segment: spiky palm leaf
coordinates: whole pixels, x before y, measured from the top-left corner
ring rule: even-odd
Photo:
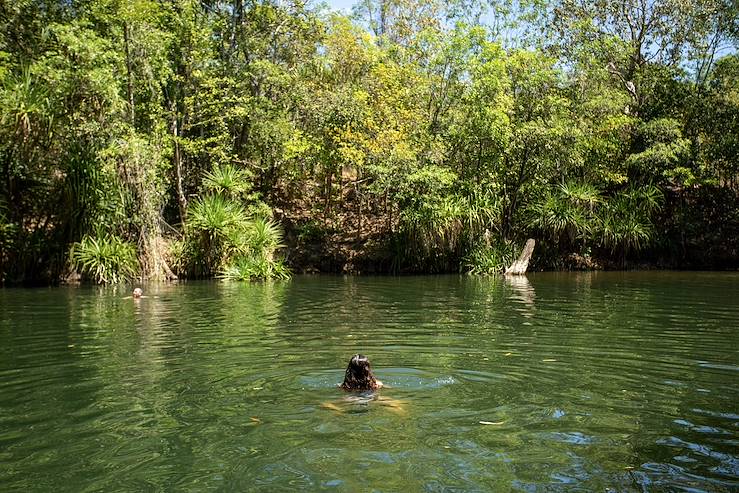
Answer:
[[[278,224],[270,219],[260,217],[256,217],[251,221],[250,234],[250,246],[257,251],[278,249],[284,247],[282,243],[283,239],[283,234]]]
[[[210,194],[202,197],[192,203],[188,210],[188,225],[192,228],[206,234],[211,238],[222,237],[226,237],[230,229],[236,226],[243,225],[247,220],[243,207],[239,204],[224,196],[215,194]]]
[[[122,240],[115,235],[99,237],[85,236],[81,241],[73,244],[70,251],[70,259],[73,268],[79,271],[82,275],[90,278],[98,283],[117,283],[134,277],[138,269],[138,263],[135,246]]]
[[[260,254],[251,253],[253,254],[239,256],[231,263],[220,270],[218,277],[225,280],[229,280],[246,281],[254,279],[287,279],[291,276],[289,270],[281,260],[275,260]]]
[[[44,126],[51,118],[48,111],[49,104],[48,95],[42,85],[38,84],[30,69],[26,65],[21,72],[8,78],[1,92],[3,110],[0,115],[0,125],[11,127],[13,133],[23,141],[30,137],[34,130]]]
[[[632,202],[632,198],[626,194],[622,194],[613,198],[604,208],[600,216],[598,232],[601,244],[615,253],[620,248],[625,256],[630,251],[637,251],[646,247],[653,237],[654,229],[649,215]]]
[[[247,171],[239,169],[230,164],[216,165],[211,172],[206,172],[203,181],[203,185],[206,190],[213,193],[220,194],[230,197],[236,197],[250,190],[249,174]]]
[[[559,195],[564,199],[578,206],[584,207],[591,210],[602,200],[599,190],[592,184],[579,182],[567,182],[559,185]]]
[[[548,234],[556,241],[565,233],[573,237],[586,233],[589,228],[588,219],[582,208],[557,194],[548,193],[543,200],[533,205],[530,210],[530,214],[531,222],[533,226]]]

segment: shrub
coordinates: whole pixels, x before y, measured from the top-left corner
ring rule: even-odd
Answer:
[[[73,244],[70,250],[70,261],[72,268],[78,271],[83,277],[88,278],[98,283],[116,283],[133,278],[139,269],[135,246],[113,235],[100,237],[94,237],[87,235],[81,241]]]
[[[6,265],[9,265],[8,259],[10,256],[10,251],[15,245],[16,238],[19,228],[14,224],[9,222],[7,219],[1,203],[0,204],[0,282],[4,281],[7,274],[6,269]]]
[[[663,197],[659,189],[650,185],[639,187],[631,187],[617,194],[604,204],[599,213],[598,226],[596,233],[600,244],[615,253],[620,249],[623,260],[630,251],[638,251],[646,247],[652,240],[654,236],[654,227],[652,221],[653,214],[661,208]]]
[[[196,276],[214,274],[223,279],[283,278],[289,276],[288,270],[279,260],[275,259],[275,251],[282,247],[282,232],[276,222],[260,216],[249,219],[239,202],[219,194],[210,194],[194,202],[188,212],[190,230],[183,244],[176,249],[179,256],[178,268]]]
[[[535,203],[529,208],[528,217],[530,224],[556,243],[560,243],[564,239],[570,243],[574,242],[577,238],[584,239],[589,234],[594,210],[601,203],[602,199],[598,190],[590,184],[570,182],[562,184],[546,193],[541,200]]]
[[[284,279],[289,278],[289,271],[282,261],[275,258],[275,251],[283,246],[282,241],[283,235],[278,225],[273,220],[257,217],[244,224],[242,228],[236,229],[229,236],[230,243],[228,247],[232,252],[230,259],[220,270],[218,277],[231,280],[242,280],[275,278]]]
[[[203,180],[203,185],[206,190],[223,196],[235,198],[249,191],[250,187],[249,178],[251,177],[247,171],[238,169],[229,164],[215,166],[212,171],[206,173]]]
[[[489,275],[501,273],[516,259],[516,247],[512,242],[500,241],[489,243],[486,239],[477,244],[463,259],[462,264],[463,269],[467,270],[469,274],[478,275]]]
[[[296,230],[298,243],[303,244],[318,243],[322,242],[331,231],[320,223],[319,221],[314,220],[310,220],[297,226]]]
[[[188,210],[188,225],[192,228],[202,233],[212,240],[218,237],[225,237],[231,229],[236,228],[244,224],[247,220],[246,214],[241,206],[236,202],[226,197],[216,194],[210,194],[194,201]]]

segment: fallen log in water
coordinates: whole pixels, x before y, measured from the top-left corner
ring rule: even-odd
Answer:
[[[511,264],[505,272],[505,275],[523,275],[526,271],[535,246],[535,239],[528,239],[518,259]]]

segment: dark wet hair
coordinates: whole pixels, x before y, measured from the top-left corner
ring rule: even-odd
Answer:
[[[370,363],[368,358],[361,354],[355,354],[350,360],[345,373],[345,377],[343,382],[340,387],[347,391],[357,391],[376,390],[379,385],[371,369]]]

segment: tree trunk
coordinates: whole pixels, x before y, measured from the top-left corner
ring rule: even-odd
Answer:
[[[332,203],[331,204],[332,197],[333,177],[333,173],[329,172],[326,178],[325,200],[324,211],[324,219],[327,220]]]
[[[505,275],[523,275],[526,271],[535,246],[535,239],[528,239],[518,259],[505,271]]]
[[[127,96],[129,104],[130,116],[130,120],[132,127],[135,123],[135,111],[133,86],[132,63],[130,53],[130,37],[129,24],[125,21],[123,25],[124,29],[124,43],[126,64],[127,76]]]
[[[357,217],[358,221],[357,234],[357,241],[361,241],[362,235],[362,212],[363,214],[362,205],[362,197],[360,193],[360,186],[358,182],[355,188],[356,197],[358,204],[358,210]]]
[[[173,111],[172,124],[172,132],[174,148],[173,158],[174,164],[176,187],[180,218],[183,232],[186,226],[186,219],[187,201],[183,187],[182,159],[179,142],[177,115],[176,111]]]

